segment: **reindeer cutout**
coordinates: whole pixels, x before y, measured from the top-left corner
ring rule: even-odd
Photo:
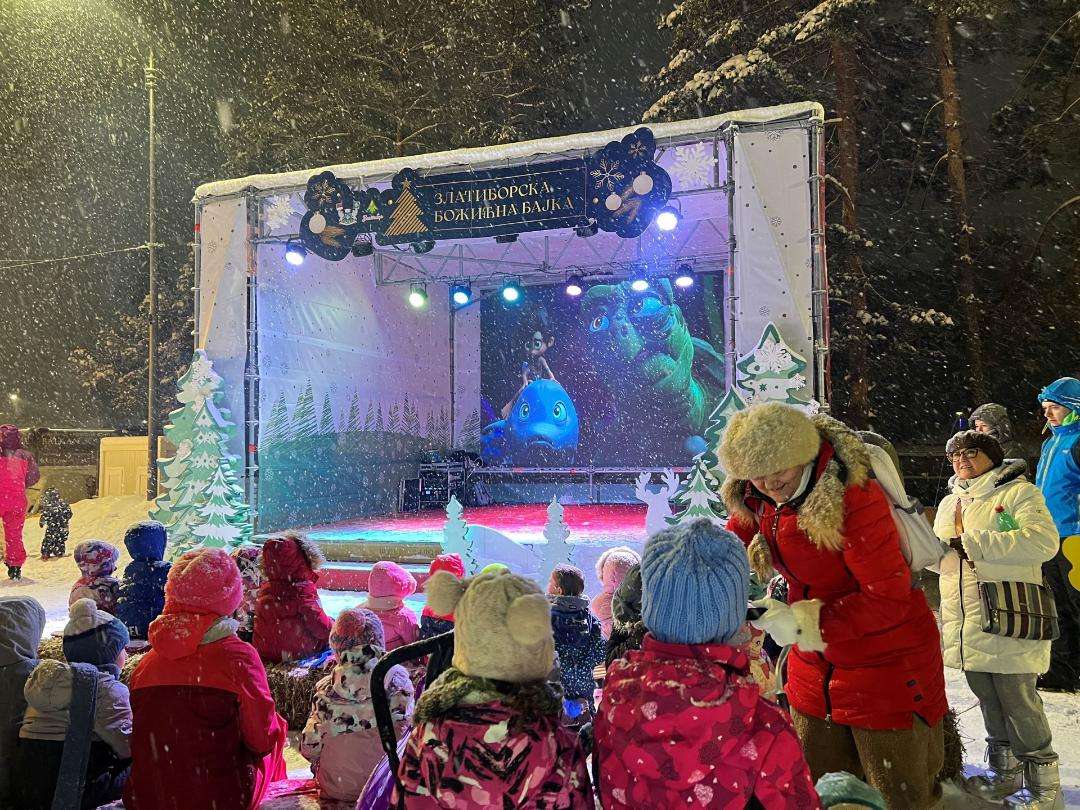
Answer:
[[[663,485],[658,492],[651,492],[648,488],[652,478],[652,474],[644,471],[636,481],[635,497],[647,505],[647,509],[645,521],[646,537],[651,537],[655,534],[669,527],[668,520],[673,515],[669,501],[676,493],[680,485],[679,477],[672,469],[666,469],[663,474]]]

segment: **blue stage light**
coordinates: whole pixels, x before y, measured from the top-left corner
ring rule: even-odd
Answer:
[[[297,266],[301,265],[304,261],[307,254],[306,249],[298,241],[290,239],[286,244],[285,253],[285,257],[287,262],[292,265]]]
[[[521,286],[516,280],[508,279],[504,284],[501,290],[501,295],[504,301],[509,304],[515,304],[519,302],[523,294]]]
[[[677,266],[674,281],[675,286],[682,289],[686,289],[693,286],[694,282],[693,268],[688,263]]]
[[[660,230],[668,232],[673,230],[679,225],[680,217],[679,213],[673,206],[664,206],[658,213],[654,221]]]
[[[450,293],[452,301],[454,305],[460,307],[469,304],[472,299],[472,294],[470,286],[465,283],[452,285]]]
[[[583,292],[583,283],[581,277],[576,275],[571,275],[568,279],[565,286],[565,293],[571,297],[579,297]]]

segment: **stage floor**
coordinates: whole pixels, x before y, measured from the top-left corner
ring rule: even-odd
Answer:
[[[301,530],[311,539],[321,544],[350,543],[440,544],[446,518],[444,510],[430,510],[425,512],[356,519],[333,524],[313,526]],[[611,545],[643,540],[645,504],[583,504],[564,506],[564,520],[571,533],[570,539],[575,542],[600,541]],[[547,504],[527,504],[465,508],[463,517],[467,524],[490,527],[520,542],[532,542],[542,539],[547,517]]]

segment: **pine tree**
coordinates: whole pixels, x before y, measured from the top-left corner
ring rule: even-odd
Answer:
[[[363,426],[361,421],[360,404],[358,392],[354,391],[351,398],[348,415],[342,432],[352,433],[359,432]]]
[[[290,426],[286,398],[283,392],[277,400],[262,430],[260,445],[264,447],[288,440]]]
[[[709,519],[722,527],[726,522],[720,511],[721,500],[718,494],[719,484],[710,471],[704,458],[700,458],[695,461],[690,475],[682,490],[675,495],[674,502],[683,509],[667,520],[670,524],[675,525],[701,518]]]
[[[363,430],[369,433],[376,430],[375,407],[374,401],[369,401],[366,415],[363,426]]]
[[[448,412],[445,408],[441,408],[440,411],[438,425],[438,436],[437,447],[442,448],[449,448],[451,444],[451,426]]]
[[[452,495],[446,507],[447,520],[444,525],[443,534],[442,551],[446,554],[459,554],[464,563],[467,577],[475,574],[479,569],[471,541],[468,536],[468,528],[463,516],[463,507],[454,495]]]
[[[568,540],[570,532],[564,521],[564,508],[554,496],[547,508],[547,520],[544,531],[545,544],[544,551],[545,568],[548,576],[557,564],[573,564],[574,547]]]
[[[390,407],[387,414],[386,430],[391,433],[398,433],[402,432],[401,417],[398,405],[394,402]]]
[[[377,406],[377,410],[375,424],[375,432],[380,434],[384,432],[384,423],[381,403]]]
[[[334,419],[332,406],[329,392],[325,392],[324,396],[319,426],[319,433],[322,435],[330,435],[334,433]]]
[[[312,385],[309,380],[299,398],[293,413],[292,430],[293,438],[298,439],[312,438],[318,434],[318,424],[316,418]]]
[[[481,427],[479,409],[474,409],[463,426],[462,431],[462,435],[459,439],[460,447],[470,452],[479,452],[480,448]]]
[[[166,525],[169,534],[171,559],[202,544],[223,545],[250,537],[250,517],[238,479],[239,460],[228,453],[227,448],[234,426],[227,411],[220,407],[222,379],[214,370],[203,350],[196,350],[191,365],[178,381],[178,399],[184,406],[174,411],[164,431],[166,437],[178,447],[177,456],[160,460],[163,494],[155,503],[152,517]]]
[[[432,412],[428,411],[424,432],[424,437],[430,446],[437,446],[438,440],[438,431],[435,418]]]

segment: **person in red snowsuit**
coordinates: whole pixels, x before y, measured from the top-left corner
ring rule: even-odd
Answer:
[[[265,577],[256,600],[253,636],[252,642],[265,662],[274,663],[297,660],[316,655],[328,650],[332,621],[322,609],[315,584],[324,558],[316,544],[302,537],[289,535],[268,539],[263,547],[262,564]]]
[[[129,682],[134,727],[131,738],[132,770],[124,792],[124,807],[130,810],[186,810],[190,808],[258,808],[270,783],[287,777],[283,755],[287,731],[286,721],[277,713],[262,661],[252,646],[236,637],[237,621],[231,617],[243,597],[243,586],[237,564],[223,548],[189,551],[173,564],[166,583],[164,612],[150,624],[148,634],[152,649],[137,664]]]
[[[0,520],[3,524],[5,548],[4,558],[9,579],[20,579],[22,567],[27,557],[22,537],[28,504],[26,490],[40,480],[40,472],[34,456],[23,447],[19,429],[13,425],[2,425],[0,429]]]
[[[947,709],[940,637],[935,619],[904,558],[891,509],[879,484],[872,479],[869,456],[860,438],[840,422],[821,414],[812,419],[791,406],[771,403],[752,406],[732,417],[719,448],[720,462],[727,475],[721,493],[731,516],[728,526],[747,543],[750,560],[759,575],[767,577],[774,567],[788,582],[788,604],[768,599],[755,604],[769,609],[756,623],[782,645],[793,645],[787,659],[786,691],[794,722],[815,779],[834,771],[849,771],[881,791],[890,807],[930,807],[941,797],[936,778],[945,757],[942,721]]]

